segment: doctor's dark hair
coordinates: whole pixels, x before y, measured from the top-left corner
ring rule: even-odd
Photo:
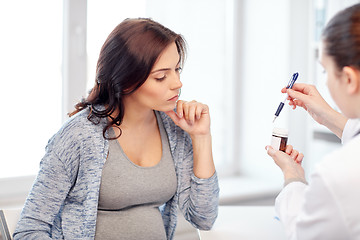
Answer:
[[[325,43],[324,48],[325,52],[334,59],[336,65],[339,71],[341,71],[343,67],[348,66],[354,67],[360,70],[360,4],[356,4],[341,11],[334,16],[329,22],[325,28],[322,35],[324,43]]]
[[[132,93],[138,89],[147,79],[156,61],[165,48],[175,42],[180,58],[180,64],[183,65],[186,52],[186,43],[182,36],[174,32],[160,24],[150,19],[144,18],[139,18],[135,19],[127,19],[120,23],[110,34],[103,45],[101,49],[97,64],[95,84],[86,99],[82,99],[75,107],[75,110],[69,114],[71,116],[84,109],[90,107],[90,112],[87,119],[97,125],[102,117],[111,119],[103,129],[103,134],[104,138],[108,138],[105,133],[112,125],[119,126],[123,122],[124,110],[123,97]],[[110,116],[116,111],[118,111],[117,116]],[[120,134],[117,138],[122,134],[120,129]]]

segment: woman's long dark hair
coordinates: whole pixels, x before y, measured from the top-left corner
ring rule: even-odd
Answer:
[[[77,109],[69,114],[71,116],[84,109],[90,107],[90,112],[87,119],[95,124],[99,124],[99,119],[104,118],[110,118],[110,120],[103,130],[103,137],[110,139],[106,135],[107,130],[114,125],[119,127],[122,122],[125,111],[123,101],[123,97],[132,93],[138,89],[145,81],[148,77],[158,57],[167,46],[175,41],[180,58],[180,63],[183,64],[186,52],[186,46],[185,41],[181,35],[177,34],[160,24],[150,19],[140,18],[138,19],[127,19],[120,23],[110,34],[102,47],[97,64],[95,85],[86,99],[82,99],[75,107]],[[116,110],[119,114],[115,117],[111,116]],[[120,134],[117,138],[122,134],[120,129]]]
[[[333,58],[336,64],[339,71],[346,66],[351,66],[360,69],[360,4],[356,4],[341,11],[334,16],[329,22],[324,30],[322,35],[325,45],[325,50],[327,54]]]

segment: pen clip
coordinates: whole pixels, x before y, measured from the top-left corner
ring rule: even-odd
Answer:
[[[293,86],[298,77],[299,74],[297,72],[293,74],[291,79],[289,81],[288,85],[286,87],[287,89],[291,89]]]

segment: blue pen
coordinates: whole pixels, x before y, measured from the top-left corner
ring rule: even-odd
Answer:
[[[280,103],[276,111],[275,116],[273,122],[274,123],[276,118],[278,117],[288,97],[288,94],[286,94],[286,96],[283,102]],[[287,89],[291,89],[293,86],[298,77],[299,74],[297,72],[293,74],[292,77],[289,82],[287,86],[286,87]]]

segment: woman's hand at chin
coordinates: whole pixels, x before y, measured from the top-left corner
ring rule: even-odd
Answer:
[[[176,111],[169,111],[165,112],[174,122],[178,126],[188,133],[192,138],[197,137],[210,135],[210,118],[209,109],[207,105],[201,103],[194,100],[189,102],[181,100],[180,99],[177,103]]]

